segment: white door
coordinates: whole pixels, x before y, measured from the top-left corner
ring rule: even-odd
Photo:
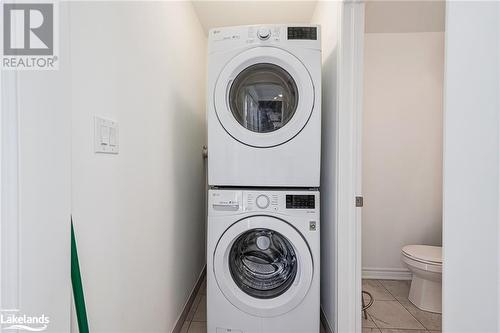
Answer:
[[[307,294],[311,284],[313,275],[313,260],[308,245],[300,233],[292,226],[285,221],[274,217],[266,216],[256,216],[236,221],[221,237],[214,252],[213,263],[215,276],[218,286],[229,302],[243,311],[252,315],[262,317],[272,317],[281,315],[288,312],[300,304]]]
[[[226,131],[236,140],[247,145],[257,147],[272,147],[285,143],[297,135],[308,122],[314,106],[314,87],[311,76],[301,61],[287,51],[274,47],[257,47],[243,52],[231,59],[222,71],[217,81],[214,93],[214,105],[218,119]]]

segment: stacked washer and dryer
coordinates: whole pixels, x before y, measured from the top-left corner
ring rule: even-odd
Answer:
[[[209,32],[208,60],[208,180],[209,184],[207,246],[207,332],[212,333],[318,333],[320,329],[320,229],[319,202],[321,133],[321,56],[319,27],[314,25],[268,25],[264,26],[244,26],[213,29]]]

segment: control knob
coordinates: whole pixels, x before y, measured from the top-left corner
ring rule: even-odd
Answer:
[[[256,204],[258,208],[263,209],[267,208],[269,206],[270,202],[270,200],[268,196],[264,195],[259,195],[256,199]]]
[[[266,40],[270,38],[271,34],[271,30],[270,29],[265,27],[260,27],[257,33],[258,37],[262,40]]]

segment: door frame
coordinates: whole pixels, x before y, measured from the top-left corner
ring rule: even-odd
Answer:
[[[337,140],[337,170],[336,174],[337,186],[336,205],[337,209],[335,233],[336,243],[336,301],[337,321],[335,325],[335,332],[362,332],[361,315],[361,208],[356,207],[356,197],[361,196],[362,166],[362,124],[363,78],[363,59],[365,5],[364,1],[344,0],[341,11],[341,19],[339,37],[337,85],[338,89]]]
[[[1,301],[0,308],[5,309],[19,309],[19,170],[18,166],[19,148],[18,90],[18,75],[16,71],[0,71],[0,187],[0,297]]]

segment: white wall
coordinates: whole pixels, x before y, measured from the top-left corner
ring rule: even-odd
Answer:
[[[372,33],[396,33],[435,32],[444,32],[445,18],[446,1],[442,0],[426,1],[427,0],[409,1],[377,0],[379,1],[366,1],[366,10],[365,31]]]
[[[499,198],[500,104],[500,4],[496,2],[447,2],[445,90],[444,185],[444,221],[443,326],[444,332],[500,332],[500,257]]]
[[[10,85],[2,90],[2,121],[6,121],[6,115],[10,114],[10,123],[1,124],[9,126],[10,137],[4,136],[8,133],[2,131],[2,149],[8,148],[9,155],[3,155],[2,168],[9,164],[16,168],[16,163],[9,159],[18,159],[17,172],[2,175],[10,178],[2,180],[2,194],[6,194],[4,186],[9,185],[9,195],[17,196],[2,201],[2,276],[1,305],[3,309],[19,308],[18,315],[37,316],[46,315],[50,320],[46,332],[68,332],[70,325],[71,286],[70,275],[70,161],[71,154],[70,135],[71,119],[69,95],[69,84],[70,67],[67,5],[61,4],[60,37],[60,69],[56,71],[25,71],[2,73],[2,84]],[[4,214],[10,210],[9,216]]]
[[[335,281],[336,277],[336,249],[335,245],[336,211],[335,207],[336,197],[336,172],[337,134],[336,130],[337,106],[337,57],[338,35],[338,20],[341,3],[321,1],[317,5],[311,23],[321,24],[322,46],[322,151],[321,194],[321,219],[322,223],[321,244],[321,306],[329,325],[333,329],[337,321],[337,311],[335,307],[336,287]]]
[[[171,332],[205,264],[204,172],[201,148],[205,141],[205,73],[206,39],[190,2],[71,2],[72,111],[72,206],[90,328],[91,332]],[[93,118],[95,114],[119,121],[120,153],[116,155],[94,154],[93,149]]]
[[[444,32],[422,32],[418,33],[365,33],[364,77],[363,146],[363,191],[364,199],[362,234],[363,251],[362,264],[364,277],[410,278],[400,259],[401,246],[411,244],[441,245],[442,227],[442,144]]]

